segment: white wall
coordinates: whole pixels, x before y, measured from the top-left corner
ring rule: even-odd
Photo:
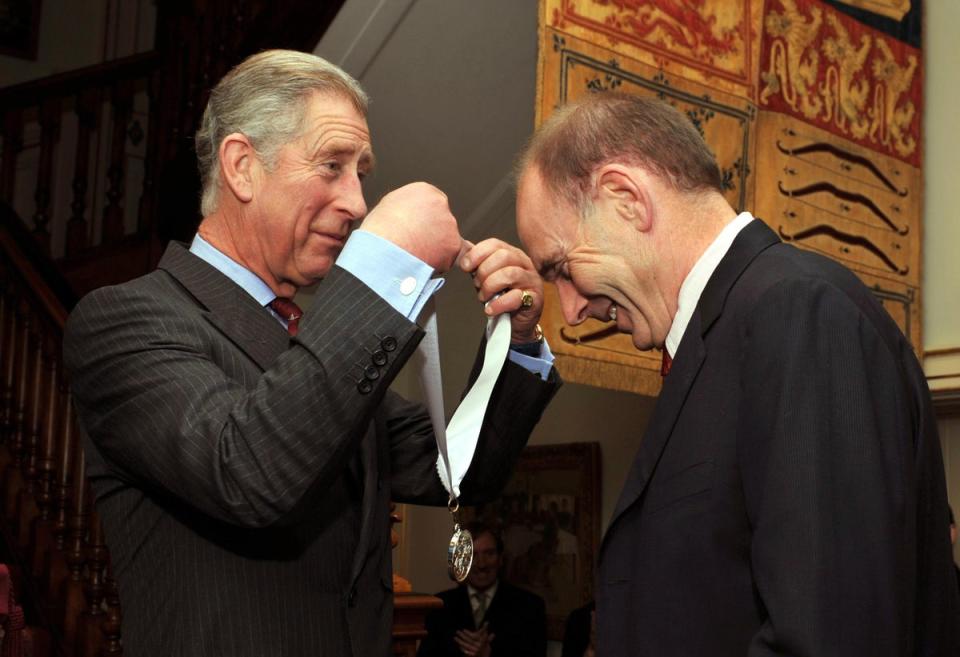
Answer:
[[[9,85],[93,64],[102,61],[108,0],[90,0],[82,3],[69,0],[43,0],[42,4],[37,57],[35,61],[0,55],[0,87]]]
[[[41,17],[38,36],[37,56],[34,61],[0,54],[0,87],[11,85],[95,64],[152,48],[156,10],[154,0],[42,0]]]

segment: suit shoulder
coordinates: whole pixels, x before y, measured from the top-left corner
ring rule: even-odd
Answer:
[[[172,329],[170,323],[186,317],[185,307],[196,304],[179,284],[167,272],[156,270],[143,276],[121,284],[99,288],[84,296],[69,315],[65,326],[63,349],[68,369],[72,369],[84,355],[103,348],[108,344],[119,347],[118,339],[152,335]]]
[[[435,595],[445,601],[453,600],[460,595],[465,595],[464,588],[459,586],[444,590],[437,593]]]
[[[183,289],[169,274],[161,270],[155,270],[145,275],[120,284],[98,288],[85,295],[77,304],[67,320],[88,319],[101,314],[107,314],[115,308],[127,313],[134,311],[145,304],[159,306],[168,304],[177,297],[184,294]],[[173,290],[179,291],[179,295],[170,295]]]
[[[502,587],[505,593],[508,593],[511,597],[525,605],[545,607],[545,601],[540,595],[528,590],[502,581],[498,586]]]

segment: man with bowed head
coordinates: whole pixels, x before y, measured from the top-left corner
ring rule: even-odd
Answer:
[[[943,521],[947,514],[943,464],[926,382],[910,345],[868,289],[852,273],[829,259],[785,245],[763,221],[733,210],[722,195],[718,165],[697,131],[683,115],[657,99],[598,93],[557,111],[533,137],[521,160],[517,215],[519,235],[542,276],[556,283],[565,322],[575,325],[590,317],[615,323],[642,350],[663,350],[665,382],[600,547],[596,599],[597,653],[600,657],[650,655],[659,657],[813,655],[820,657],[951,656],[959,653],[960,608]]]
[[[481,428],[476,456],[461,486],[464,503],[493,496],[503,486],[538,417],[558,385],[549,351],[536,332],[542,301],[541,282],[524,252],[494,239],[466,248],[442,191],[420,182],[390,192],[368,215],[361,183],[374,164],[363,89],[340,69],[311,54],[269,50],[249,58],[226,75],[212,91],[196,141],[203,186],[202,221],[191,245],[171,244],[154,272],[122,285],[100,289],[83,299],[68,320],[64,349],[84,438],[87,464],[120,593],[125,651],[140,656],[241,656],[389,655],[392,613],[389,501],[445,505],[448,497],[436,473],[437,449],[427,412],[387,389],[424,334],[414,320],[460,254],[483,299],[509,289],[488,306],[488,314],[510,313],[513,346],[498,378]],[[299,288],[319,282],[313,303],[304,312],[291,300]],[[366,215],[361,231],[350,231]]]

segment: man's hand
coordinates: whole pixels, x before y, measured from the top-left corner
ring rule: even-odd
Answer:
[[[479,629],[475,631],[463,629],[456,632],[454,638],[455,642],[463,654],[467,657],[489,657],[491,653],[491,642],[496,636],[489,632],[487,623],[484,623]]]
[[[535,328],[541,316],[543,305],[543,284],[530,259],[522,250],[495,238],[491,238],[474,245],[466,243],[468,248],[460,260],[460,268],[472,275],[480,300],[485,303],[498,293],[503,292],[501,296],[489,303],[485,312],[492,316],[507,312],[512,314],[512,343],[534,342],[536,338]],[[527,307],[521,306],[525,292],[532,303]]]
[[[420,182],[408,184],[388,193],[363,221],[362,229],[388,240],[426,263],[440,273],[444,273],[451,268],[461,250],[462,242],[455,217],[451,213],[446,195],[439,189],[427,183]]]

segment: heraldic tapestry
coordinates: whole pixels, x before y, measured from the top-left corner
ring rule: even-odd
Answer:
[[[874,292],[919,353],[920,345],[922,106],[921,0],[541,0],[537,109],[538,124],[560,105],[586,94],[607,90],[657,96],[683,111],[702,134],[718,159],[726,197],[737,210],[748,210],[765,221],[787,242],[833,257],[857,273]],[[548,285],[544,329],[566,380],[653,395],[660,391],[659,354],[637,352],[628,337],[593,319],[577,327],[565,327],[553,287]]]

